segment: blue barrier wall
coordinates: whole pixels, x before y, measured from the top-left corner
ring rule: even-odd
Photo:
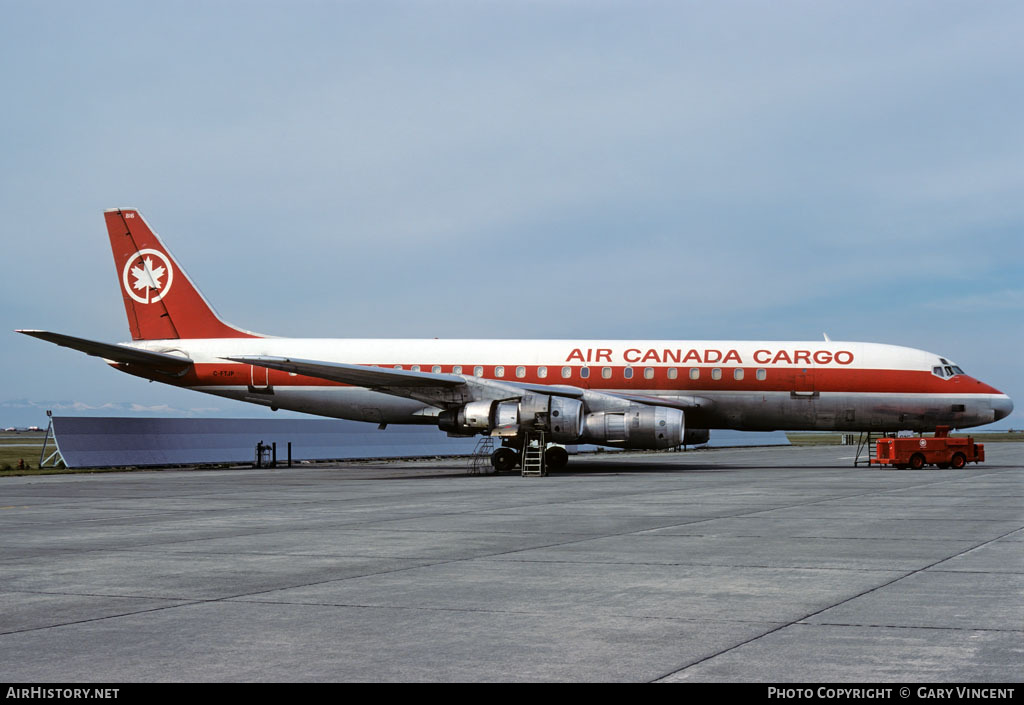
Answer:
[[[256,443],[276,444],[279,465],[287,459],[287,443],[292,442],[292,460],[317,460],[470,455],[479,438],[450,438],[432,426],[391,426],[381,431],[375,424],[332,419],[269,419],[89,417],[54,417],[52,421],[55,440],[66,465],[72,468],[242,463],[254,461]],[[710,446],[766,445],[789,444],[784,432],[750,433],[723,430],[712,432]],[[594,450],[595,446],[578,446],[581,451]]]
[[[436,455],[469,455],[476,446],[477,438],[449,438],[433,426],[392,426],[380,431],[375,424],[330,419],[206,419],[87,417],[61,417],[53,416],[53,432],[58,447],[67,467],[110,467],[252,462],[258,441],[269,445],[276,442],[279,464],[287,458],[287,444],[291,442],[293,460],[321,460],[355,458],[413,457]]]

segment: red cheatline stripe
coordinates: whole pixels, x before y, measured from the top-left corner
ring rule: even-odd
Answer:
[[[1002,394],[997,389],[965,375],[943,380],[928,371],[868,369],[814,369],[805,374],[802,368],[766,368],[764,381],[756,378],[757,367],[742,367],[743,379],[737,380],[734,375],[735,367],[700,367],[699,379],[690,379],[690,367],[678,367],[676,379],[669,379],[667,367],[655,367],[652,379],[644,376],[645,367],[631,367],[634,376],[630,379],[624,377],[625,366],[609,366],[612,374],[607,379],[602,376],[603,367],[588,366],[589,376],[581,379],[581,366],[548,365],[545,377],[538,376],[538,365],[525,366],[525,377],[515,376],[517,365],[506,364],[503,377],[495,377],[495,365],[482,365],[485,377],[502,381],[536,384],[566,384],[585,388],[625,390],[639,392],[654,390],[684,393],[707,391],[777,392],[800,391],[872,393]],[[153,378],[184,386],[237,386],[250,384],[249,365],[198,363],[187,375],[171,380],[157,374]],[[313,377],[270,369],[269,384],[279,387],[350,386]],[[476,364],[461,364],[462,374],[472,376]],[[419,364],[420,371],[432,372],[434,364]],[[441,365],[441,373],[452,373],[454,365]],[[712,379],[712,369],[721,369],[721,379]],[[562,377],[563,366],[571,368],[569,377]],[[145,371],[136,368],[128,371],[146,377]],[[382,369],[395,368],[389,364],[379,364]],[[403,369],[409,370],[413,365],[404,365]]]

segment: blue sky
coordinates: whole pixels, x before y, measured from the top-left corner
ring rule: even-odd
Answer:
[[[138,206],[224,317],[246,328],[285,336],[819,339],[824,330],[833,338],[906,344],[945,355],[1018,401],[1009,425],[1024,426],[1024,333],[1024,95],[1023,4],[1010,2],[843,3],[839,2],[297,2],[43,3],[3,0],[0,52],[3,237],[2,328],[36,327],[115,342],[129,337],[102,220],[104,207]],[[43,423],[42,409],[233,416],[268,412],[119,375],[94,359],[9,332],[1,349],[0,424]]]

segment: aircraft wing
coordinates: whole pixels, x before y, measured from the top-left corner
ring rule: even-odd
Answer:
[[[707,407],[712,405],[712,400],[703,397],[693,396],[673,396],[667,397],[617,393],[614,392],[605,394],[636,403],[645,404],[655,406],[662,406],[684,410],[697,409],[703,407]]]
[[[362,387],[375,391],[413,399],[444,408],[481,400],[495,400],[517,398],[530,391],[559,396],[583,397],[584,389],[562,385],[524,385],[463,375],[421,372],[393,368],[271,356],[232,356],[225,359]]]
[[[709,400],[698,397],[661,397],[612,393],[589,390],[569,385],[526,384],[452,374],[434,373],[351,364],[270,356],[233,356],[224,359],[367,388],[379,392],[415,399],[439,406],[457,405],[479,400],[496,400],[517,398],[527,393],[535,393],[581,399],[592,404],[597,403],[603,408],[624,406],[630,403],[686,409],[698,408],[710,404]]]
[[[236,362],[260,366],[381,391],[388,387],[450,389],[466,383],[468,379],[460,375],[417,372],[409,370],[376,367],[372,366],[270,356],[234,356],[224,358]]]
[[[92,356],[123,364],[148,367],[172,375],[182,374],[192,366],[193,362],[190,358],[134,348],[125,345],[105,343],[42,330],[17,330],[17,332],[80,351]]]

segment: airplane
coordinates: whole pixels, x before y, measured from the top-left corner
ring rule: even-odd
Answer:
[[[962,428],[992,423],[1009,415],[1014,407],[1009,396],[967,374],[950,359],[917,349],[876,343],[819,341],[565,340],[304,339],[266,336],[233,326],[221,319],[136,208],[115,208],[103,212],[133,342],[113,344],[39,330],[16,331],[101,358],[116,369],[146,379],[268,407],[379,424],[427,424],[455,436],[491,435],[502,442],[490,459],[495,470],[510,470],[522,463],[526,446],[542,447],[549,470],[568,464],[567,444],[588,444],[626,449],[662,449],[708,442],[710,429],[871,431],[930,430],[940,425]]]

